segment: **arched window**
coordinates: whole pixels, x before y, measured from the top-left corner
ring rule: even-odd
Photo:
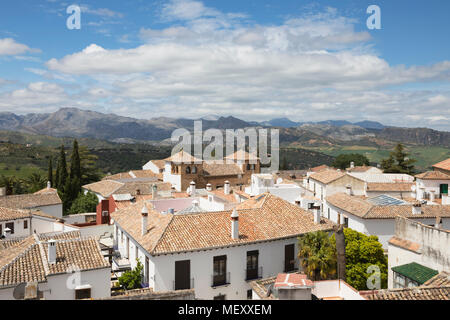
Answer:
[[[192,173],[195,174],[197,173],[197,168],[195,165],[192,169]]]
[[[250,170],[250,164],[247,164],[247,170]]]
[[[186,169],[186,173],[189,174],[191,173],[191,170],[189,166],[187,166]]]

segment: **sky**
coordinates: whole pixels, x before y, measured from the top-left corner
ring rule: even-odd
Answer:
[[[450,1],[425,0],[339,0],[308,1],[298,0],[167,0],[107,0],[74,2],[62,0],[3,0],[0,9],[0,112],[13,112],[17,114],[53,112],[63,107],[73,107],[145,119],[157,117],[198,118],[211,115],[239,117],[244,120],[260,121],[284,117],[297,121],[346,120],[353,121],[370,120],[401,127],[427,127],[450,132]],[[69,29],[67,7],[75,5],[81,9],[79,29]],[[370,5],[379,6],[381,29],[369,29],[366,22],[373,12],[366,12]]]

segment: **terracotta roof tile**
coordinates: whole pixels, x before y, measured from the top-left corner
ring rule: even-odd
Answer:
[[[365,219],[393,219],[397,216],[400,216],[415,219],[443,217],[450,217],[450,206],[446,205],[422,205],[422,214],[412,214],[412,204],[396,205],[375,205],[369,202],[365,198],[356,196],[350,196],[345,193],[337,193],[330,196],[326,197],[326,201],[330,204],[349,213]]]
[[[378,192],[411,192],[411,187],[416,184],[414,183],[367,183],[367,191]]]
[[[406,288],[394,289],[387,290],[367,291],[359,292],[363,297],[368,300],[450,300],[450,287],[423,287]]]
[[[14,209],[29,209],[36,208],[42,206],[47,206],[51,205],[62,204],[62,201],[57,193],[46,193],[44,194],[33,194],[13,195],[0,197],[0,207],[4,207]]]
[[[0,221],[4,221],[20,219],[31,217],[31,213],[27,210],[13,209],[8,208],[0,207]]]
[[[227,164],[225,163],[219,164],[204,162],[203,165],[203,170],[205,175],[210,176],[231,176],[236,175],[243,174],[243,172],[240,166],[236,164]]]
[[[420,252],[421,246],[419,243],[414,242],[396,237],[394,236],[389,240],[389,244],[392,245],[411,251],[418,253]]]
[[[142,237],[140,227],[141,216],[142,202],[111,214],[112,218],[150,253],[154,255],[177,252],[193,251],[216,247],[223,247],[293,237],[309,232],[323,230],[331,230],[334,224],[329,220],[322,218],[321,224],[314,224],[312,214],[275,196],[267,194],[260,208],[239,210],[239,230],[240,236],[239,240],[232,240],[231,235],[231,222],[230,218],[232,211],[214,212],[180,215],[160,214],[154,211],[148,206],[149,211],[148,220],[148,233]]]
[[[415,176],[416,178],[424,180],[450,180],[450,175],[444,173],[439,171],[428,171],[423,173],[422,173]]]
[[[424,283],[424,286],[435,287],[450,287],[450,273],[448,272],[442,271],[437,275],[430,279]]]
[[[434,168],[437,168],[450,171],[450,158],[448,159],[447,159],[443,161],[433,165]]]
[[[309,178],[320,182],[324,184],[327,184],[339,179],[345,176],[345,173],[337,171],[338,170],[324,170],[313,174],[309,176]]]
[[[81,270],[89,270],[110,267],[108,262],[103,258],[98,242],[94,239],[81,239],[75,238],[75,234],[61,236],[67,240],[56,240],[56,264],[49,264],[47,260],[48,243],[40,241],[37,235],[32,235],[4,249],[0,249],[0,287],[14,286],[20,283],[36,281],[41,282],[46,281],[47,276],[60,273],[65,273],[70,265],[75,265]]]
[[[119,182],[112,180],[103,180],[98,182],[97,182],[86,185],[83,186],[83,188],[90,191],[101,195],[101,196],[106,198],[113,194],[114,192],[124,185],[124,183]]]

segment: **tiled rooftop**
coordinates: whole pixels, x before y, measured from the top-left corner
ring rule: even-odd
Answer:
[[[411,192],[411,187],[416,184],[412,183],[367,183],[367,191],[378,192]]]
[[[406,288],[385,290],[367,291],[363,291],[359,293],[367,300],[450,300],[450,287],[426,287],[422,286],[420,287]]]
[[[8,246],[0,246],[0,287],[7,287],[16,285],[25,282],[41,282],[46,281],[47,276],[61,273],[65,273],[70,265],[75,265],[82,271],[109,267],[109,263],[103,258],[98,242],[94,239],[83,239],[77,238],[75,234],[63,235],[59,236],[65,240],[56,240],[56,263],[52,265],[48,263],[47,256],[48,246],[46,241],[40,239],[35,234],[18,241],[13,242]]]
[[[313,215],[300,208],[273,195],[267,194],[261,199],[260,206],[249,209],[238,209],[239,217],[239,232],[240,236],[238,240],[233,240],[231,236],[231,222],[230,218],[232,211],[180,215],[160,214],[151,210],[151,206],[147,206],[149,211],[148,220],[148,233],[142,237],[141,230],[141,216],[142,202],[112,213],[112,218],[151,254],[156,255],[168,253],[193,251],[211,248],[231,246],[287,238],[295,237],[305,233],[322,230],[331,230],[334,224],[323,217],[320,224],[314,224]]]
[[[29,210],[12,209],[8,208],[0,207],[0,221],[4,221],[20,219],[31,217],[31,214]]]
[[[450,158],[448,159],[447,159],[443,161],[433,165],[434,168],[442,169],[445,170],[450,171]]]
[[[324,170],[316,173],[314,173],[308,178],[315,180],[324,184],[327,184],[332,182],[345,176],[345,173],[335,170]]]
[[[442,271],[437,275],[427,281],[423,284],[424,286],[435,287],[450,287],[450,273],[448,272]]]
[[[450,180],[450,175],[444,173],[439,171],[428,171],[423,173],[422,173],[415,176],[416,178],[424,180]]]
[[[442,205],[422,205],[422,214],[412,214],[412,204],[398,205],[375,205],[369,202],[368,200],[361,197],[347,195],[346,193],[337,193],[330,196],[326,197],[326,201],[330,204],[349,213],[365,219],[393,219],[397,216],[401,216],[415,219],[428,218],[435,218],[436,216],[445,217],[450,217],[450,206]]]
[[[57,193],[44,193],[42,194],[32,194],[12,195],[0,197],[0,207],[15,209],[30,209],[39,207],[44,206],[48,206],[52,205],[63,204]]]

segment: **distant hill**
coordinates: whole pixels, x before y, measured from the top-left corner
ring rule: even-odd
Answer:
[[[147,120],[102,113],[74,108],[63,108],[53,113],[19,115],[9,112],[0,112],[0,130],[13,131],[51,137],[72,137],[88,139],[94,139],[122,143],[160,143],[169,139],[175,129],[182,128],[193,130],[195,119],[160,117]],[[287,118],[279,118],[263,122],[245,121],[232,116],[224,117],[209,115],[202,120],[203,131],[214,127],[221,130],[247,128],[252,126],[267,127],[276,127],[280,129],[280,143],[287,145],[291,144],[298,147],[344,145],[354,142],[364,146],[383,147],[398,142],[423,146],[450,146],[450,132],[442,132],[430,129],[418,128],[406,128],[386,127],[381,123],[367,120],[354,123],[344,120],[328,120],[315,123],[309,122],[302,123],[293,121]]]

